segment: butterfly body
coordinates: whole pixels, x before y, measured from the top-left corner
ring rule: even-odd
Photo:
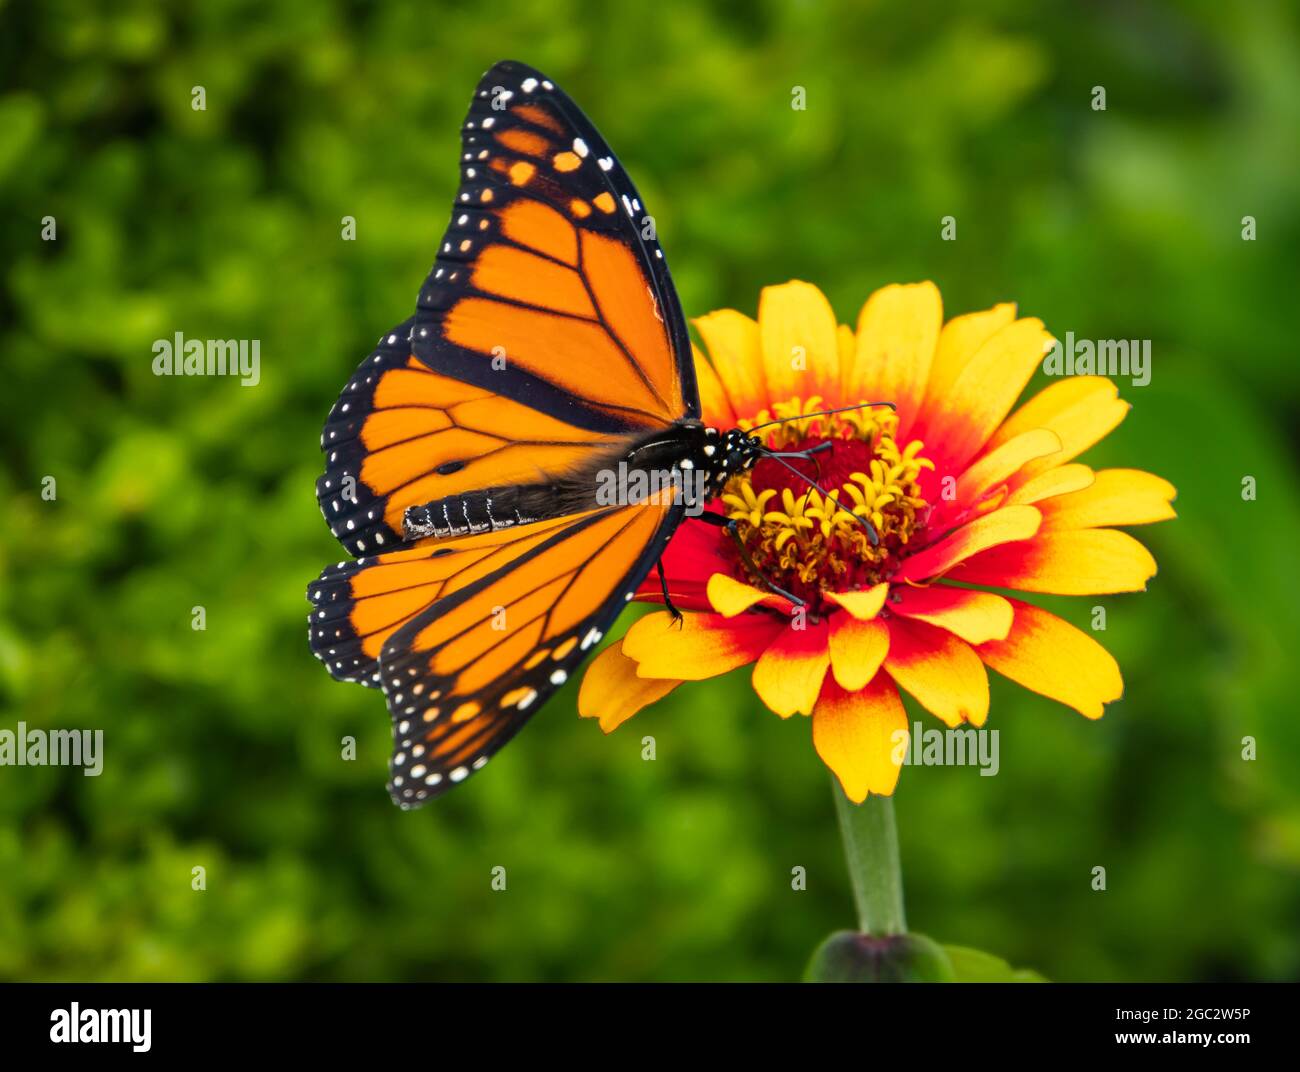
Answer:
[[[408,541],[429,538],[447,538],[492,531],[573,514],[602,506],[643,502],[649,494],[675,493],[689,512],[698,512],[721,488],[729,478],[750,468],[758,457],[756,441],[739,430],[724,433],[695,419],[683,419],[661,432],[640,436],[626,452],[615,451],[592,458],[585,467],[548,482],[534,485],[507,485],[459,495],[408,508],[403,517],[403,535]]]

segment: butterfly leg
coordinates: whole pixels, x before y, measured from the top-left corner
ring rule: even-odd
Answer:
[[[735,542],[740,558],[750,574],[759,579],[765,588],[787,600],[797,607],[805,606],[805,601],[771,581],[756,568],[739,534],[737,519],[727,519],[718,514],[705,511],[697,519],[726,530]]]
[[[681,629],[683,621],[683,616],[673,603],[670,596],[662,559],[658,559],[656,565],[661,585],[663,600],[666,608],[672,617],[673,622]]]

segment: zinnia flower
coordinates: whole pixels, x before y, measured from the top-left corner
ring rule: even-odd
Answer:
[[[1106,377],[1080,376],[1057,380],[1010,412],[1053,341],[1037,318],[1019,318],[1010,303],[943,322],[940,294],[932,283],[886,286],[867,299],[854,330],[838,324],[826,297],[812,284],[792,282],[762,291],[757,322],[734,310],[715,311],[694,321],[708,354],[695,353],[705,422],[726,430],[877,399],[895,404],[778,424],[762,432],[769,447],[794,452],[830,443],[812,458],[791,463],[825,490],[825,495],[771,458],[731,480],[710,508],[736,520],[744,556],[726,531],[697,521],[682,524],[663,557],[671,600],[685,615],[679,624],[665,611],[643,617],[591,664],[580,689],[579,710],[609,731],[684,681],[701,680],[750,664],[755,693],[777,716],[811,715],[813,745],[852,801],[892,792],[899,777],[908,729],[899,687],[949,727],[984,725],[990,707],[987,667],[1094,720],[1123,692],[1117,662],[1094,638],[1031,602],[986,590],[992,588],[1035,594],[1090,595],[1140,591],[1157,570],[1154,558],[1140,542],[1113,527],[1172,519],[1175,488],[1158,476],[1132,469],[1094,470],[1073,460],[1117,426],[1129,408]],[[638,599],[663,602],[654,573],[636,593]],[[803,608],[773,594],[762,578],[800,598]]]

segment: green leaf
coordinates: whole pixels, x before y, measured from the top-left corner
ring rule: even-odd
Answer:
[[[1046,978],[1033,970],[1012,968],[1008,962],[991,954],[969,948],[949,945],[942,947],[952,965],[955,982],[1047,982]]]

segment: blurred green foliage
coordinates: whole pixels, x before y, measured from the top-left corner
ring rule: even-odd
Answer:
[[[761,711],[744,674],[682,690],[609,737],[575,717],[576,681],[474,782],[421,812],[401,814],[383,791],[390,726],[379,695],[331,682],[306,649],[304,584],[340,553],[315,508],[319,426],[341,386],[380,333],[408,315],[449,212],[461,118],[479,73],[506,56],[541,66],[587,108],[637,181],[656,219],[689,314],[729,305],[753,313],[760,286],[798,276],[823,286],[846,323],[875,286],[933,277],[953,314],[1011,299],[1062,336],[1153,339],[1152,384],[1120,387],[1135,409],[1089,460],[1152,469],[1177,483],[1180,520],[1143,531],[1162,568],[1145,595],[1058,602],[1079,625],[1102,604],[1128,689],[1099,724],[996,680],[991,725],[1001,730],[1001,771],[906,769],[897,795],[909,919],[920,931],[1067,980],[1275,979],[1300,977],[1300,723],[1294,697],[1299,624],[1295,252],[1300,246],[1300,50],[1293,4],[1092,4],[660,0],[652,5],[293,2],[49,2],[0,4],[0,439],[0,726],[103,728],[107,760],[99,779],[68,769],[0,768],[0,978],[53,979],[794,979],[824,936],[853,919],[827,775],[811,750],[808,722]],[[261,339],[262,383],[153,377],[151,343],[174,334]],[[344,735],[360,742],[357,762],[339,759]],[[508,867],[508,891],[490,891],[495,865]],[[657,737],[657,762],[639,758],[645,733]],[[1242,735],[1258,739],[1258,760],[1240,759]],[[808,868],[807,892],[790,889],[793,866]],[[1242,501],[1242,476],[1258,479],[1258,501]],[[1258,241],[1241,241],[1244,215],[1258,219]],[[357,241],[340,241],[343,216],[357,218]],[[55,216],[58,241],[41,241],[42,217]],[[191,892],[193,866],[207,868],[207,891]],[[957,218],[958,241],[939,240],[946,215]],[[41,500],[44,476],[57,478],[57,501]]]

